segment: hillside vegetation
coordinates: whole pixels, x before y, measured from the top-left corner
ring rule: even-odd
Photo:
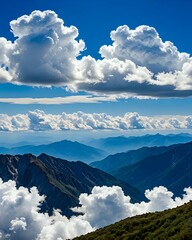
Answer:
[[[192,240],[192,202],[190,202],[174,209],[168,210],[162,212],[150,213],[126,219],[104,228],[80,237],[74,239],[79,240],[170,240]]]

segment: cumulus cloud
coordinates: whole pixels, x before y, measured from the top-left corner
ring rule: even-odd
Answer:
[[[117,94],[117,97],[124,93],[124,97],[136,96],[161,97],[179,97],[190,96],[192,92],[192,77],[191,79],[192,60],[189,54],[185,53],[180,53],[177,48],[172,42],[168,41],[163,42],[155,28],[143,25],[133,30],[126,25],[124,25],[111,32],[111,36],[112,44],[107,46],[105,45],[100,48],[100,53],[103,58],[104,59],[95,61],[90,57],[84,57],[82,60],[82,68],[86,69],[84,78],[89,80],[79,83],[78,88],[88,91],[99,93]],[[90,81],[90,74],[95,79]],[[90,65],[92,66],[90,71]]]
[[[189,54],[185,53],[180,53],[177,48],[172,42],[168,41],[163,42],[155,28],[148,26],[144,25],[140,26],[133,30],[126,25],[119,27],[110,34],[113,44],[108,46],[105,45],[100,48],[100,52],[103,57],[109,59],[113,58],[117,58],[122,61],[129,60],[140,66],[144,66],[154,73],[165,72],[169,72],[177,70],[181,70],[184,63],[189,61]]]
[[[125,196],[121,188],[116,186],[110,187],[94,187],[91,194],[81,194],[79,198],[81,206],[72,209],[74,212],[81,213],[81,215],[71,217],[70,219],[60,214],[59,210],[55,210],[52,216],[50,216],[46,213],[39,212],[40,207],[45,198],[44,196],[40,196],[36,187],[34,187],[29,190],[23,187],[16,189],[16,183],[13,181],[3,182],[0,178],[0,239],[34,239],[41,240],[70,239],[80,235],[85,234],[98,228],[103,227],[127,217],[129,217],[148,212],[160,211],[179,206],[192,200],[192,190],[190,187],[185,189],[185,193],[182,198],[180,197],[173,199],[173,193],[169,192],[165,187],[157,187],[151,190],[147,190],[145,194],[149,201],[134,204],[130,203],[130,196]]]
[[[90,195],[86,194],[81,194],[79,199],[81,206],[72,209],[79,213],[84,213],[82,218],[87,220],[90,224],[96,228],[99,228],[113,223],[125,218],[150,212],[161,211],[179,206],[187,202],[191,201],[192,197],[192,188],[184,188],[185,193],[182,198],[180,197],[173,198],[173,193],[166,188],[162,186],[153,188],[152,190],[146,190],[145,193],[146,198],[150,201],[147,202],[135,203],[136,204],[130,203],[130,197],[125,195],[121,188],[117,186],[109,187],[104,186],[102,187],[94,187]]]
[[[138,129],[161,130],[192,129],[192,116],[149,116],[142,116],[135,112],[130,112],[126,113],[122,116],[115,116],[109,115],[105,113],[85,113],[80,111],[72,113],[66,113],[64,112],[60,114],[47,114],[41,110],[36,110],[34,111],[30,111],[26,114],[19,114],[10,116],[6,114],[0,114],[0,131],[37,131],[60,130],[123,130]]]
[[[1,38],[0,41],[3,42],[2,51],[0,48],[0,52],[4,57],[0,62],[9,68],[9,72],[12,76],[12,82],[35,85],[65,85],[66,83],[78,78],[78,71],[76,61],[76,59],[85,46],[84,42],[81,40],[75,40],[78,36],[78,30],[75,26],[65,27],[62,19],[58,18],[57,14],[52,11],[34,11],[29,16],[25,15],[17,19],[10,22],[11,29],[16,39],[13,44]]]
[[[94,230],[87,221],[77,217],[72,217],[70,220],[66,217],[61,215],[58,210],[55,210],[54,215],[50,216],[46,213],[40,213],[39,211],[42,201],[44,201],[45,197],[39,195],[38,190],[34,187],[29,190],[23,187],[18,188],[17,190],[15,181],[9,181],[4,183],[0,179],[0,213],[1,211],[0,220],[0,239],[19,240],[30,239],[45,240],[68,239]]]
[[[11,29],[16,39],[13,43],[4,38],[0,38],[0,82],[8,82],[19,84],[45,86],[55,85],[65,87],[72,91],[82,91],[91,92],[95,94],[115,95],[127,98],[131,96],[146,97],[184,97],[192,95],[192,59],[188,53],[180,52],[172,42],[162,40],[155,28],[145,25],[139,26],[135,29],[130,29],[127,25],[121,26],[111,32],[110,36],[112,41],[111,45],[104,45],[100,47],[101,61],[89,56],[80,57],[80,53],[85,49],[85,44],[83,40],[77,40],[79,33],[77,28],[73,26],[68,27],[64,25],[63,20],[59,18],[55,12],[49,10],[43,12],[39,11],[35,11],[10,22]]]

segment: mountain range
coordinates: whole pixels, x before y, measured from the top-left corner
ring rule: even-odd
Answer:
[[[169,145],[171,146],[153,147],[143,147],[136,150],[131,150],[127,152],[117,153],[116,154],[107,156],[107,157],[100,161],[97,161],[90,163],[90,166],[97,168],[106,172],[111,173],[114,171],[117,171],[118,169],[126,166],[135,164],[135,163],[140,161],[147,157],[160,154],[172,149],[179,145]]]
[[[20,154],[32,154],[36,156],[41,155],[39,154],[45,153],[52,156],[60,158],[63,158],[72,161],[82,161],[86,163],[89,163],[101,159],[107,155],[104,151],[78,142],[76,141],[63,140],[63,141],[56,142],[48,144],[39,145],[37,146],[31,145],[27,145],[11,148],[0,147],[0,153],[3,154],[9,154],[13,155]]]
[[[192,135],[183,133],[179,134],[159,135],[161,134],[129,137],[119,136],[121,137],[114,137],[103,139],[99,139],[89,142],[89,145],[85,144],[75,141],[64,140],[47,144],[35,145],[24,145],[15,147],[7,148],[4,146],[0,147],[0,154],[8,154],[12,155],[21,154],[32,154],[38,156],[43,153],[59,158],[66,159],[70,161],[80,161],[84,162],[88,164],[93,162],[102,160],[109,155],[116,153],[125,152],[132,150],[135,150],[144,146],[152,147],[153,146],[167,146],[172,144],[183,143],[187,142],[192,141]]]
[[[157,146],[167,146],[180,143],[184,143],[192,141],[192,135],[184,133],[179,133],[181,134],[172,134],[164,135],[160,134],[150,135],[149,134],[141,136],[132,136],[128,137],[122,136],[114,137],[104,138],[93,140],[88,144],[92,146],[101,149],[103,149],[111,154],[113,154],[121,152],[128,152],[126,151],[137,149],[146,146],[150,147]]]
[[[75,162],[71,162],[61,159],[55,158],[42,153],[39,157],[29,154],[23,155],[0,155],[0,177],[3,181],[14,180],[16,181],[17,187],[22,186],[29,188],[36,186],[40,193],[46,195],[46,201],[41,210],[51,213],[53,208],[57,208],[61,209],[62,213],[68,216],[72,215],[70,208],[77,205],[79,196],[82,193],[90,193],[94,186],[111,186],[116,185],[121,187],[125,193],[130,196],[133,202],[137,202],[143,200],[144,196],[135,188],[100,170],[91,167],[86,164],[79,161]]]
[[[126,166],[111,172],[112,175],[124,181],[125,181],[139,189],[141,192],[149,188],[150,189],[156,186],[160,186],[161,185],[166,187],[176,195],[182,194],[184,188],[187,187],[192,186],[192,142],[182,144],[175,147],[157,155],[147,157],[139,161],[132,165]]]

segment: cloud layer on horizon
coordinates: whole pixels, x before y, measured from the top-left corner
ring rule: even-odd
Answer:
[[[63,130],[128,130],[137,129],[160,130],[190,129],[192,129],[192,116],[142,116],[135,112],[128,112],[123,116],[115,116],[109,115],[105,113],[85,113],[80,111],[72,113],[66,113],[64,112],[60,114],[47,114],[41,110],[36,110],[34,111],[30,111],[26,114],[19,114],[10,116],[6,114],[0,114],[0,131],[47,131],[54,130],[58,131]]]
[[[117,186],[109,187],[94,187],[91,194],[81,194],[79,198],[81,206],[72,209],[75,212],[81,213],[81,215],[71,217],[70,219],[60,214],[59,210],[55,210],[53,216],[40,212],[40,207],[45,198],[44,196],[40,196],[36,187],[34,187],[29,190],[23,187],[16,189],[16,183],[13,181],[3,182],[0,178],[0,238],[9,240],[18,239],[54,240],[59,239],[63,240],[70,239],[83,234],[93,231],[98,228],[108,225],[125,218],[149,212],[161,211],[179,206],[192,200],[192,189],[189,187],[184,189],[185,193],[181,198],[179,197],[173,198],[173,193],[169,191],[164,187],[156,187],[151,190],[145,190],[145,196],[150,200],[147,202],[136,203],[134,204],[130,203],[130,197],[125,195],[121,188]]]
[[[177,47],[170,41],[163,42],[155,28],[144,25],[139,26],[135,29],[131,29],[126,25],[119,27],[110,33],[112,44],[108,46],[104,45],[100,47],[101,61],[89,56],[80,57],[81,53],[85,50],[85,44],[83,40],[77,40],[79,33],[78,29],[73,26],[68,27],[64,25],[63,20],[59,18],[55,12],[49,10],[43,12],[39,11],[35,11],[10,22],[11,29],[16,39],[13,43],[2,37],[0,39],[0,82],[9,82],[15,84],[21,84],[35,86],[63,86],[73,91],[85,91],[89,93],[97,94],[114,95],[125,98],[134,96],[143,97],[186,97],[192,95],[192,59],[189,54],[178,51]]]

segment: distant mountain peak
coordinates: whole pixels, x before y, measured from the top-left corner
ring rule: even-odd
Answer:
[[[24,146],[17,147],[12,149],[0,148],[0,153],[6,154],[8,153],[13,155],[20,154],[32,153],[33,155],[38,156],[42,154],[43,153],[53,156],[65,159],[72,161],[82,161],[88,163],[92,162],[93,161],[101,159],[107,155],[104,151],[97,148],[92,147],[78,142],[77,141],[61,140],[63,141],[54,142],[52,143],[35,146],[28,145]]]
[[[138,136],[134,136],[124,137],[126,136],[120,137],[115,137],[98,139],[94,141],[90,142],[91,146],[97,147],[101,149],[105,149],[105,151],[107,151],[111,154],[117,153],[120,152],[126,152],[130,150],[134,150],[146,146],[150,147],[155,146],[168,146],[173,144],[184,143],[191,141],[192,141],[192,135],[180,133],[181,134],[171,134],[165,135],[158,133],[154,134],[149,134]]]

